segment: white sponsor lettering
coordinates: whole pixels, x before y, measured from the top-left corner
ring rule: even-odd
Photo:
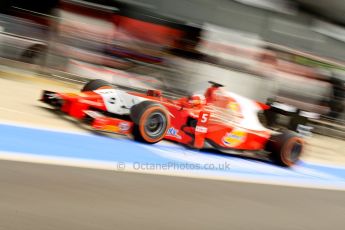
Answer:
[[[196,126],[196,132],[205,133],[207,132],[207,128],[202,126]]]

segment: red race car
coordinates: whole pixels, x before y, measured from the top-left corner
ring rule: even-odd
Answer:
[[[284,166],[291,166],[298,161],[303,149],[304,142],[298,135],[288,131],[278,133],[263,126],[258,119],[258,112],[269,107],[236,94],[223,90],[220,84],[213,82],[204,95],[198,94],[174,100],[164,97],[160,90],[149,90],[145,93],[131,92],[124,91],[105,81],[97,79],[86,84],[80,93],[59,93],[43,90],[42,101],[55,107],[72,117],[86,121],[94,128],[98,130],[133,136],[135,140],[152,144],[165,139],[184,144],[197,149],[212,147],[226,153],[234,153],[238,154],[250,152],[260,156],[268,156],[277,164]]]

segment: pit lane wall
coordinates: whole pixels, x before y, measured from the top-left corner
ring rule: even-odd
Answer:
[[[279,44],[308,52],[314,53],[320,56],[324,56],[344,61],[345,55],[343,51],[344,43],[343,38],[339,39],[339,32],[334,36],[330,33],[335,25],[325,27],[323,23],[320,28],[320,19],[315,16],[294,7],[293,4],[286,4],[290,6],[279,5],[280,1],[269,1],[271,5],[278,4],[272,8],[259,6],[261,2],[263,6],[265,1],[217,0],[208,1],[196,0],[178,0],[174,1],[166,0],[132,0],[133,4],[142,5],[164,15],[171,15],[194,24],[202,25],[205,23],[212,23],[227,28],[241,31],[257,35],[267,42]],[[344,31],[344,29],[336,26],[338,31]],[[327,33],[320,33],[320,30]]]

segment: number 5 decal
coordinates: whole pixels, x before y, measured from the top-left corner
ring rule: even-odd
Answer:
[[[194,144],[193,144],[195,148],[202,148],[204,145],[205,135],[206,137],[207,131],[207,123],[210,117],[210,112],[201,111],[199,115],[197,127],[196,125],[195,130],[195,135]]]
[[[201,112],[199,116],[199,121],[204,124],[206,124],[208,122],[210,115],[210,113],[208,112]]]

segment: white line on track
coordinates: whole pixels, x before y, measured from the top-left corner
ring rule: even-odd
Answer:
[[[299,188],[321,189],[326,190],[332,190],[345,191],[345,183],[341,183],[335,184],[330,182],[320,183],[303,180],[285,180],[277,181],[277,178],[261,178],[257,176],[251,176],[231,174],[222,175],[222,174],[218,172],[183,170],[143,170],[135,169],[132,164],[128,163],[103,161],[81,159],[75,158],[46,156],[22,153],[4,152],[0,152],[0,159],[3,160],[33,163],[53,165],[64,166],[93,169],[114,171],[118,172],[135,173],[181,177],[187,178],[204,179],[223,181],[227,181],[247,183],[260,184],[294,187]],[[121,163],[121,169],[117,166]]]

